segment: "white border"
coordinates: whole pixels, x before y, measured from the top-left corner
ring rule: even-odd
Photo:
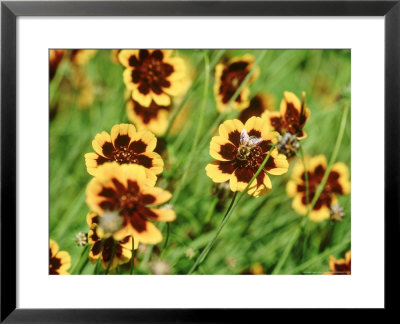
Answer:
[[[384,18],[238,18],[234,17],[212,18],[39,18],[18,17],[18,190],[18,297],[17,306],[24,308],[82,308],[127,307],[131,308],[166,307],[383,307],[383,247],[383,223],[384,75]],[[48,276],[48,221],[48,166],[45,158],[48,154],[48,48],[66,48],[78,48],[147,48],[352,48],[352,276],[130,276]]]

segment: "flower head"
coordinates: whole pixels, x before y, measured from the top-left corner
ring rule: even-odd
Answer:
[[[345,215],[344,208],[338,204],[334,204],[336,205],[332,205],[330,211],[330,218],[334,221],[342,221]]]
[[[86,219],[90,229],[88,235],[88,243],[92,245],[89,252],[89,259],[92,263],[96,263],[99,258],[101,258],[101,263],[104,268],[112,269],[119,265],[126,263],[132,258],[132,249],[137,249],[139,242],[136,240],[133,241],[134,246],[132,246],[132,236],[126,236],[119,240],[115,240],[105,229],[100,226],[102,219],[96,212],[89,212]],[[110,261],[112,265],[109,265]]]
[[[157,259],[153,261],[151,267],[151,272],[156,275],[166,275],[171,273],[171,265],[165,260],[161,259]]]
[[[281,102],[280,107],[280,112],[274,111],[266,111],[262,116],[273,128],[281,134],[288,133],[294,135],[299,139],[303,139],[308,135],[302,130],[311,113],[309,109],[305,103],[305,92],[302,92],[302,100],[301,102],[295,94],[291,92],[285,91],[284,93],[284,97]]]
[[[217,160],[205,166],[207,174],[215,183],[220,183],[229,181],[231,191],[243,191],[257,171],[268,154],[271,150],[270,156],[263,170],[251,184],[248,189],[248,193],[256,197],[266,194],[272,187],[270,179],[267,174],[278,175],[286,173],[288,169],[288,163],[286,157],[278,152],[276,148],[272,148],[273,144],[277,142],[278,133],[272,131],[260,117],[252,117],[244,124],[238,120],[229,120],[220,125],[219,130],[219,135],[212,138],[210,145],[210,155]]]
[[[225,112],[228,108],[228,104],[231,99],[246,77],[254,67],[255,59],[252,55],[247,54],[241,57],[237,57],[232,59],[225,64],[223,63],[218,63],[215,68],[215,76],[214,93],[216,98],[218,111]],[[242,110],[249,106],[249,101],[248,97],[250,92],[248,83],[242,90],[235,100],[231,103],[231,108],[238,110]],[[254,82],[257,78],[259,71],[257,67],[249,81],[249,83]]]
[[[104,224],[104,217],[108,217],[117,213],[122,219],[122,227],[112,234],[117,241],[131,235],[141,243],[146,244],[158,244],[162,239],[162,235],[155,225],[149,221],[163,221],[167,222],[172,221],[176,218],[175,212],[169,208],[156,209],[153,207],[163,204],[169,200],[172,196],[169,192],[154,186],[154,182],[146,177],[145,167],[133,164],[126,164],[120,165],[115,162],[101,165],[95,176],[89,183],[86,192],[86,201],[90,209],[98,214],[100,219],[98,224]]]
[[[127,102],[126,107],[128,118],[131,122],[135,124],[140,131],[146,129],[158,136],[162,135],[166,130],[168,126],[168,116],[171,106],[161,106],[156,104],[154,100],[151,103],[149,107],[144,107],[137,102],[131,99]]]
[[[240,112],[238,119],[244,123],[250,118],[254,116],[259,117],[261,117],[264,112],[268,110],[268,111],[272,111],[274,109],[275,103],[275,98],[273,95],[265,93],[260,93],[253,97],[250,102],[249,106]]]
[[[178,96],[186,92],[187,84],[186,67],[183,59],[172,55],[172,50],[165,50],[157,49],[153,50],[141,49],[139,50],[121,50],[118,56],[120,62],[125,68],[123,75],[124,81],[128,89],[132,91],[132,99],[139,103],[142,107],[150,107],[152,100],[158,105],[163,106],[169,106],[171,103],[171,96]]]
[[[284,133],[286,134],[278,136],[278,141],[277,148],[279,152],[289,158],[290,157],[294,156],[298,152],[300,148],[300,144],[296,136],[289,133]]]
[[[287,194],[293,198],[292,206],[295,211],[301,215],[306,215],[311,202],[324,175],[327,165],[326,157],[322,155],[312,157],[305,157],[305,162],[307,170],[309,199],[307,205],[306,188],[304,166],[302,161],[298,161],[293,170],[291,178],[287,185]],[[332,206],[338,203],[337,195],[346,195],[350,193],[349,171],[346,165],[342,162],[338,162],[333,165],[328,177],[325,185],[318,199],[308,217],[315,222],[319,222],[330,218],[330,211]]]
[[[336,260],[334,256],[331,255],[329,258],[329,268],[330,272],[325,274],[338,275],[350,275],[351,273],[351,251],[347,251],[345,255],[345,259],[341,258],[341,259]]]
[[[70,274],[66,271],[71,267],[71,258],[68,252],[64,251],[59,251],[59,247],[58,245],[54,240],[50,239],[49,260],[49,274],[52,275],[66,275]]]
[[[117,124],[111,130],[111,135],[104,131],[96,135],[92,143],[95,153],[89,153],[85,154],[86,165],[88,173],[92,175],[96,174],[99,166],[114,161],[120,164],[138,164],[145,168],[147,177],[151,179],[155,183],[156,179],[156,175],[161,173],[163,169],[163,161],[159,154],[153,152],[157,143],[156,137],[150,131],[141,131],[137,132],[134,126],[130,124]]]

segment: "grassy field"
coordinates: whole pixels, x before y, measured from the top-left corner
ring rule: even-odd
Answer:
[[[337,143],[344,112],[350,107],[350,50],[179,50],[175,52],[183,57],[188,65],[192,84],[181,98],[174,100],[169,118],[175,122],[166,134],[158,136],[159,145],[163,144],[164,171],[158,176],[157,185],[172,192],[171,204],[177,215],[176,220],[168,224],[154,222],[163,234],[163,240],[158,245],[142,245],[135,253],[135,263],[132,270],[129,263],[109,272],[117,274],[152,274],[164,266],[165,272],[173,274],[188,274],[201,253],[214,236],[228,208],[233,195],[228,189],[221,198],[215,195],[215,184],[205,173],[205,166],[214,159],[209,155],[210,141],[219,123],[237,117],[238,111],[222,114],[217,111],[213,88],[215,80],[214,67],[220,61],[250,53],[256,59],[260,74],[250,86],[250,98],[261,92],[275,96],[274,110],[278,110],[284,91],[291,91],[301,98],[302,91],[306,91],[306,103],[312,113],[304,128],[308,135],[301,143],[304,154],[313,156],[323,154],[330,160],[336,144],[341,144],[335,160],[343,162],[351,169],[351,144],[350,113],[348,114],[341,143]],[[50,84],[50,202],[49,237],[59,244],[61,250],[67,251],[72,258],[71,274],[104,274],[106,270],[88,261],[89,248],[76,245],[75,236],[78,232],[88,233],[86,215],[90,211],[85,201],[86,188],[92,176],[87,173],[84,154],[93,151],[92,141],[97,133],[110,130],[116,124],[129,122],[125,107],[128,96],[122,75],[124,67],[113,60],[114,54],[109,50],[100,50],[85,64],[78,66],[69,60],[68,53],[64,55]],[[270,176],[273,190],[265,196],[255,198],[243,193],[206,258],[193,274],[231,274],[254,273],[277,274],[317,274],[329,271],[329,255],[342,259],[351,246],[351,195],[338,196],[339,202],[346,212],[341,222],[327,220],[316,223],[297,213],[292,207],[292,199],[286,193],[286,186],[299,155],[289,159],[289,172],[280,176]],[[205,65],[208,60],[209,70]],[[204,105],[204,116],[201,112]]]

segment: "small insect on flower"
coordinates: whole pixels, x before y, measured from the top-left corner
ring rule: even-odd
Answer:
[[[336,205],[332,205],[330,211],[330,216],[331,220],[336,221],[342,221],[345,215],[344,208],[338,204],[334,204]]]
[[[82,247],[87,245],[86,244],[88,243],[87,234],[87,233],[80,232],[75,235],[75,241],[77,245]]]
[[[336,260],[334,256],[331,255],[329,258],[329,268],[330,272],[323,274],[332,275],[351,275],[351,251],[347,251],[345,255],[345,259],[341,258],[341,259]]]
[[[155,176],[162,172],[164,164],[162,159],[158,153],[153,152],[157,143],[156,137],[150,132],[145,130],[137,132],[135,128],[132,124],[119,124],[112,127],[111,131],[111,135],[104,131],[96,135],[92,143],[95,153],[89,153],[85,154],[86,165],[88,173],[92,175],[96,175],[99,166],[114,161],[120,164],[136,164],[145,167],[147,177],[151,179],[155,184],[157,177]]]
[[[141,243],[146,244],[158,244],[162,239],[162,235],[155,225],[151,221],[156,221],[169,222],[175,220],[176,216],[175,212],[170,208],[153,208],[167,202],[172,196],[169,192],[160,188],[154,186],[154,181],[146,176],[145,168],[135,164],[126,164],[120,165],[115,162],[101,165],[95,176],[89,183],[86,192],[86,201],[90,209],[98,214],[99,220],[99,224],[105,228],[114,232],[113,236],[115,240],[122,240],[128,236],[132,236]],[[120,217],[123,226],[119,229],[120,221],[115,220]]]
[[[311,113],[309,109],[305,103],[305,92],[302,92],[302,100],[301,102],[295,94],[291,92],[285,91],[284,93],[284,97],[281,102],[280,107],[280,111],[266,111],[261,117],[266,120],[268,124],[272,127],[282,135],[285,133],[289,133],[296,136],[300,140],[306,138],[307,134],[303,129]]]
[[[171,105],[163,106],[157,105],[153,99],[149,107],[144,107],[137,102],[132,99],[127,102],[126,107],[128,119],[137,126],[138,130],[148,130],[158,136],[163,135],[168,127],[168,117]]]
[[[223,63],[218,63],[215,68],[215,76],[214,93],[217,103],[217,108],[220,113],[228,111],[232,108],[239,111],[243,110],[249,106],[249,92],[250,94],[249,84],[253,82],[257,79],[259,72],[259,68],[254,66],[255,60],[254,56],[247,54],[243,56],[233,58],[225,64]],[[241,91],[237,98],[232,102],[231,107],[227,107],[229,102],[244,80],[252,69],[255,69],[248,82]]]
[[[64,251],[59,251],[59,247],[58,245],[54,240],[50,239],[49,254],[49,274],[52,275],[66,275],[70,274],[66,271],[71,267],[71,258],[68,252]]]
[[[277,141],[278,133],[271,131],[270,127],[259,117],[251,117],[244,126],[240,120],[229,120],[220,125],[219,130],[220,135],[212,138],[210,145],[210,155],[217,160],[206,166],[206,173],[214,182],[219,183],[229,181],[231,191],[243,191],[270,152],[270,156],[261,173],[257,177],[250,185],[247,192],[256,197],[266,194],[272,187],[271,181],[268,174],[275,175],[281,175],[287,172],[288,168],[288,163],[286,157],[278,152],[273,146]]]
[[[313,157],[305,156],[305,163],[307,171],[308,185],[308,204],[307,201],[307,195],[304,166],[300,159],[293,168],[291,179],[287,184],[286,190],[289,197],[293,198],[292,206],[295,211],[301,215],[306,215],[312,201],[316,193],[318,187],[321,182],[327,167],[327,162],[326,157],[322,155]],[[332,206],[337,205],[338,201],[337,196],[342,195],[346,195],[350,193],[349,169],[343,162],[337,162],[332,167],[324,187],[320,195],[313,208],[309,213],[309,217],[312,221],[319,222],[330,218]]]
[[[89,259],[92,263],[96,263],[100,257],[103,268],[113,269],[119,265],[127,263],[132,258],[132,248],[137,249],[139,244],[138,240],[136,240],[129,235],[119,240],[115,240],[113,236],[114,232],[108,232],[109,228],[107,226],[112,227],[111,231],[116,228],[106,222],[95,212],[88,212],[86,219],[90,229],[88,235],[88,243],[92,245],[89,252]],[[109,216],[113,214],[108,212],[104,213],[106,218],[108,217],[110,222],[114,223],[119,221],[114,220],[116,216]],[[99,225],[102,224],[108,224],[104,228]],[[110,261],[112,265],[109,265]]]
[[[152,100],[158,105],[163,106],[169,106],[171,103],[171,97],[182,95],[186,91],[188,83],[187,80],[187,70],[185,62],[182,58],[176,56],[172,56],[172,50],[166,50],[158,49],[152,50],[144,49],[136,50],[120,50],[118,57],[120,62],[125,68],[123,73],[123,77],[126,87],[132,92],[131,97],[143,107],[150,107]]]
[[[296,136],[289,133],[284,133],[286,134],[278,136],[278,141],[277,148],[279,152],[279,153],[283,154],[288,158],[292,157],[297,154],[300,148],[300,144]]]

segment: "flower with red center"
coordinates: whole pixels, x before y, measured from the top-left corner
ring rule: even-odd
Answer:
[[[71,267],[71,258],[68,252],[64,251],[59,251],[59,247],[58,245],[54,240],[50,239],[49,254],[49,274],[52,275],[66,275],[70,274],[66,271]]]
[[[247,54],[243,56],[231,59],[227,64],[222,63],[218,63],[215,68],[215,74],[214,93],[216,98],[218,111],[225,112],[231,108],[238,110],[242,110],[249,106],[249,84],[257,79],[259,72],[257,67],[247,84],[244,87],[228,109],[228,104],[231,99],[246,77],[254,67],[255,59],[252,55]]]
[[[171,96],[178,96],[184,93],[187,87],[186,67],[183,59],[179,57],[175,57],[171,56],[173,50],[162,50],[158,49],[154,50],[141,49],[139,50],[121,50],[118,57],[120,62],[125,68],[123,74],[123,78],[127,88],[132,92],[132,99],[136,101],[143,107],[149,107],[153,99],[157,105],[168,106],[171,104]]]
[[[94,56],[97,52],[97,50],[88,50],[80,49],[70,50],[70,61],[74,64],[78,66],[82,66],[87,64]]]
[[[166,203],[172,196],[169,192],[154,186],[154,182],[146,176],[145,168],[135,164],[126,164],[120,165],[115,162],[101,165],[95,176],[89,183],[86,192],[86,201],[90,209],[98,214],[100,219],[99,222],[101,225],[103,218],[111,213],[116,213],[122,217],[120,228],[116,227],[113,235],[115,240],[120,240],[128,236],[132,236],[141,243],[146,244],[158,244],[162,239],[162,235],[155,225],[149,220],[168,222],[172,221],[177,217],[172,208],[166,207],[156,209],[153,207]]]
[[[251,99],[249,106],[245,109],[241,111],[238,117],[238,119],[244,123],[250,118],[254,116],[259,117],[266,111],[271,111],[274,109],[275,103],[275,98],[273,95],[265,93],[260,93]]]
[[[137,132],[134,126],[130,124],[119,124],[112,127],[111,131],[111,135],[104,131],[96,135],[92,143],[95,153],[89,153],[85,154],[86,165],[88,173],[92,175],[96,175],[98,167],[106,163],[115,161],[121,164],[137,164],[145,167],[147,177],[151,179],[155,184],[156,180],[156,175],[161,173],[163,169],[163,161],[159,154],[154,152],[157,142],[156,137],[150,132],[145,130]]]
[[[57,68],[62,59],[63,58],[66,51],[67,50],[63,50],[59,49],[60,50],[49,50],[49,68],[50,80],[52,80],[57,70]]]
[[[345,255],[345,259],[341,258],[341,259],[336,260],[334,256],[331,255],[329,258],[329,268],[330,272],[324,274],[333,275],[351,275],[351,251],[347,251]]]
[[[147,129],[153,133],[158,136],[162,135],[166,130],[168,126],[168,116],[171,106],[159,106],[152,100],[149,107],[144,107],[137,102],[131,99],[127,103],[126,107],[128,118],[131,122],[135,124],[139,130]]]
[[[272,148],[273,144],[277,142],[278,133],[271,131],[271,128],[259,117],[252,117],[244,124],[236,119],[226,121],[219,126],[219,136],[214,136],[211,141],[210,146],[210,155],[217,160],[206,166],[206,173],[214,182],[219,183],[229,181],[231,191],[243,191],[257,171],[270,151],[270,156],[263,170],[248,188],[248,193],[256,197],[266,194],[272,187],[268,174],[275,175],[281,175],[287,172],[288,168],[288,163],[286,157],[278,152],[276,148]]]
[[[280,111],[266,111],[262,116],[268,123],[270,125],[277,131],[281,134],[288,133],[295,135],[299,139],[304,139],[307,135],[303,128],[311,113],[309,109],[305,103],[305,92],[302,92],[302,100],[301,102],[295,94],[291,92],[285,91],[284,93],[284,97],[281,102],[280,107]]]
[[[88,235],[88,243],[92,245],[89,252],[89,260],[95,264],[100,257],[103,268],[108,269],[106,268],[112,269],[119,265],[126,263],[132,258],[132,250],[138,248],[139,242],[133,238],[134,247],[132,244],[132,236],[127,236],[119,240],[114,240],[113,235],[102,227],[100,223],[101,219],[97,213],[93,212],[89,212],[86,218],[90,229]],[[117,217],[121,217],[118,214]],[[112,265],[109,265],[110,261]]]
[[[291,179],[287,184],[287,192],[288,196],[293,198],[292,206],[295,211],[301,215],[306,215],[314,196],[327,168],[327,161],[324,155],[319,155],[311,158],[307,156],[305,158],[308,180],[308,189],[309,195],[307,204],[305,175],[303,162],[299,160],[294,167],[292,174]],[[331,206],[338,204],[337,195],[346,195],[350,193],[349,169],[343,162],[337,162],[332,167],[324,187],[320,195],[313,208],[310,212],[309,217],[312,221],[319,222],[330,218]]]

